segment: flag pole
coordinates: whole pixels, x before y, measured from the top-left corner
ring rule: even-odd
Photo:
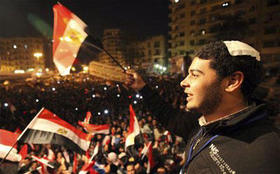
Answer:
[[[104,51],[118,66],[122,69],[125,74],[126,70],[112,55],[108,52],[108,51],[103,48],[101,48],[89,42],[85,41],[84,42],[84,43],[97,49],[100,51]]]
[[[0,165],[1,166],[2,165],[4,161],[7,157],[11,151],[17,143],[17,141],[21,138],[28,128],[40,114],[44,109],[44,107],[43,107],[32,120],[24,130],[18,137],[17,140],[10,149],[3,159],[1,160]]]
[[[43,107],[36,115],[32,120],[23,131],[19,136],[17,139],[18,142],[20,139],[27,130],[29,127],[41,113],[45,108]]]

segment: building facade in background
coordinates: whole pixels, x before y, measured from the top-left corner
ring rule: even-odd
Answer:
[[[167,61],[167,42],[166,38],[162,35],[157,35],[159,36],[153,36],[145,39],[145,40],[132,43],[128,45],[128,54],[129,52],[128,57],[133,57],[133,65],[135,65],[139,68],[141,69],[145,69],[149,72],[162,73],[166,71]]]
[[[219,40],[238,39],[248,43],[261,52],[263,62],[268,66],[276,62],[280,63],[280,24],[279,20],[280,16],[280,0],[207,0],[171,0],[169,7],[169,16],[168,51],[168,57],[184,56],[188,53],[193,54],[196,49],[205,44],[211,41]]]
[[[105,29],[103,35],[102,42],[104,49],[112,55],[122,66],[126,66],[127,65],[125,60],[126,50],[126,41],[120,29]],[[101,52],[98,56],[99,62],[105,63],[107,64],[116,65],[112,60],[105,52]]]
[[[25,37],[27,38],[0,38],[0,72],[14,72],[17,70],[21,70],[18,72],[22,72],[33,71],[37,69],[41,69],[41,70],[45,68],[45,63],[44,44],[43,39],[39,38]]]

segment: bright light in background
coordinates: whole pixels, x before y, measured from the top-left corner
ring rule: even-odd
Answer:
[[[78,111],[78,108],[76,106],[75,110]]]
[[[155,64],[154,66],[155,68],[159,68],[160,65],[159,64]]]
[[[180,1],[178,0],[174,0],[175,3],[178,3]]]
[[[43,56],[43,53],[40,52],[36,52],[33,54],[35,58],[36,57],[37,59],[41,59],[39,58]]]
[[[46,68],[45,71],[48,72],[49,72],[49,68]]]
[[[141,96],[138,94],[136,94],[136,98],[139,98]]]
[[[104,114],[108,114],[109,113],[108,109],[105,109],[104,112]]]
[[[31,68],[27,69],[28,72],[30,72],[34,71],[34,68]]]
[[[76,68],[75,67],[71,67],[71,69],[72,71],[76,71]]]
[[[158,89],[158,85],[156,85],[155,88]]]
[[[226,2],[221,5],[224,7],[225,7],[229,5],[229,4],[230,3]]]
[[[15,50],[17,47],[17,45],[14,44],[13,47]]]
[[[143,99],[143,96],[140,96],[140,99]]]
[[[9,106],[8,103],[4,103],[4,107],[8,107]]]
[[[95,98],[97,96],[94,94],[93,93],[92,98]]]
[[[159,64],[154,64],[154,67],[157,72],[162,73],[166,71],[168,69],[164,66]]]
[[[60,81],[57,81],[57,84],[60,84]]]
[[[108,90],[107,89],[107,87],[104,87],[104,91]]]
[[[41,77],[42,76],[42,72],[37,72],[35,73],[36,77]]]
[[[135,104],[137,104],[137,101],[132,102]]]
[[[11,83],[7,80],[6,79],[3,83],[3,85],[7,86],[8,85]]]
[[[101,112],[98,112],[98,115],[101,115]]]
[[[116,87],[119,87],[119,84],[116,84]]]
[[[14,73],[17,74],[22,74],[26,72],[23,70],[15,70]]]
[[[39,101],[39,99],[34,100],[36,101],[37,104]]]
[[[118,99],[120,96],[120,94],[117,94]]]
[[[52,91],[55,91],[57,89],[54,87],[52,87]]]
[[[84,66],[83,69],[83,71],[87,72],[88,70],[88,66]]]

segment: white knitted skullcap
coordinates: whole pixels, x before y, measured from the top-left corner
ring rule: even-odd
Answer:
[[[257,61],[260,61],[260,53],[255,49],[249,45],[245,43],[238,41],[223,41],[227,48],[231,56],[239,56],[248,55],[256,58]]]

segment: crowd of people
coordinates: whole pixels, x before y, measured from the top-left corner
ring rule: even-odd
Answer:
[[[29,155],[18,163],[18,173],[24,173],[31,171],[36,174],[39,163],[30,156],[33,155],[43,158],[47,158],[55,167],[54,173],[73,173],[81,170],[82,166],[87,163],[96,146],[100,146],[100,153],[93,159],[102,165],[106,173],[130,173],[126,170],[135,170],[136,173],[146,173],[148,161],[141,152],[147,143],[152,142],[154,163],[150,173],[154,173],[158,170],[164,173],[171,173],[178,172],[183,155],[185,144],[180,137],[172,135],[159,124],[145,107],[143,107],[141,94],[135,92],[130,90],[121,84],[108,82],[88,76],[76,74],[68,77],[53,78],[28,82],[20,82],[13,84],[12,82],[8,85],[2,85],[0,89],[1,96],[0,115],[1,129],[12,131],[24,129],[42,107],[46,108],[77,128],[83,129],[77,122],[84,119],[88,110],[93,115],[90,121],[91,124],[110,124],[110,134],[106,135],[102,134],[94,135],[88,152],[83,154],[77,154],[78,167],[73,170],[75,152],[58,145],[44,145],[34,144],[28,148]],[[148,80],[154,88],[160,93],[164,100],[171,103],[174,107],[183,109],[185,104],[184,96],[179,95],[180,87],[178,84],[179,79],[168,80],[163,78],[155,78],[149,77]],[[126,137],[129,126],[129,103],[133,106],[137,116],[143,137],[141,143],[134,145],[133,150],[125,151],[124,146]],[[20,151],[21,144],[18,148]]]

